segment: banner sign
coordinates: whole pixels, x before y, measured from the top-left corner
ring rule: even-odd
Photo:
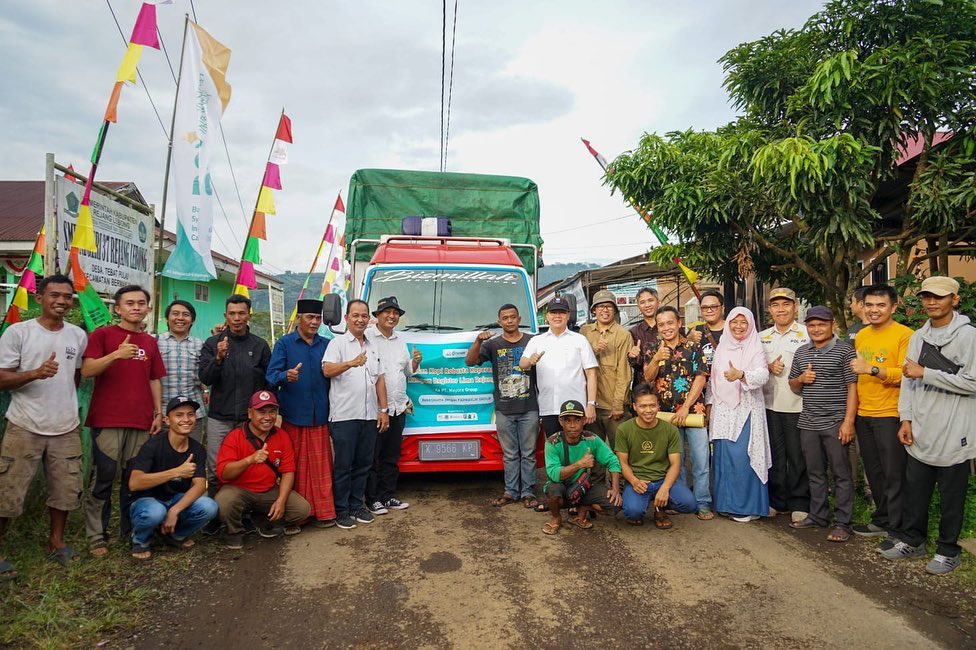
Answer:
[[[407,378],[407,394],[414,406],[414,413],[407,415],[404,434],[468,432],[494,432],[493,378],[490,365],[467,367],[464,362],[467,351],[478,332],[443,334],[399,332],[410,349],[416,348],[422,353],[423,360],[417,374]]]
[[[96,291],[104,295],[110,295],[123,286],[134,284],[152,290],[155,250],[152,245],[153,216],[135,210],[114,200],[93,188],[90,195],[90,208],[98,251],[81,250],[79,258],[81,267]],[[72,182],[59,175],[55,182],[57,214],[59,258],[62,268],[66,267],[85,187]]]

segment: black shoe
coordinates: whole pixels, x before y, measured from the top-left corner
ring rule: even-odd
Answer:
[[[283,527],[272,525],[268,525],[258,528],[258,532],[262,538],[272,539],[279,537],[285,534],[285,530]]]
[[[249,534],[253,533],[259,529],[254,523],[250,517],[242,518],[242,526],[244,534]]]
[[[221,530],[222,526],[219,520],[215,518],[209,521],[202,530],[202,534],[205,536],[213,536],[218,534]]]

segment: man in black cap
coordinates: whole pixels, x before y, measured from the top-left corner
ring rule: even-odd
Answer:
[[[189,548],[194,544],[190,537],[218,515],[218,504],[206,494],[206,451],[201,443],[190,437],[196,425],[199,403],[185,396],[175,396],[168,402],[164,423],[168,428],[167,433],[150,437],[128,465],[129,473],[125,485],[129,494],[123,499],[127,504],[132,527],[132,557],[141,560],[151,558],[151,542],[157,531],[167,543],[180,548]]]
[[[280,338],[275,344],[266,374],[266,380],[277,392],[282,420],[281,427],[290,437],[295,457],[296,466],[294,491],[303,497],[311,506],[311,523],[320,528],[332,527],[336,517],[332,488],[333,470],[333,457],[328,423],[329,411],[329,382],[321,371],[321,360],[330,341],[317,334],[321,323],[322,300],[302,299],[297,301],[296,316],[296,329]]]
[[[374,515],[387,514],[390,509],[401,510],[408,508],[409,504],[399,500],[395,496],[399,471],[398,467],[407,412],[413,410],[413,405],[406,392],[407,377],[416,373],[422,360],[422,354],[413,346],[409,351],[406,343],[395,330],[401,316],[406,313],[399,305],[395,295],[381,299],[372,313],[376,320],[375,325],[368,328],[365,333],[378,351],[380,366],[385,382],[389,420],[389,428],[379,433],[375,446],[373,464],[368,476],[365,495],[367,509]]]

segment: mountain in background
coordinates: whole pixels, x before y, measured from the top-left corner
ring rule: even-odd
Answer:
[[[555,263],[542,267],[539,271],[538,286],[542,287],[556,281],[569,277],[580,271],[602,267],[596,263]],[[306,273],[300,273],[287,271],[275,277],[283,281],[285,311],[287,316],[295,305],[306,277]],[[254,312],[262,312],[268,310],[267,290],[252,290],[251,294]],[[314,273],[309,281],[309,297],[317,298],[324,279],[324,273]]]

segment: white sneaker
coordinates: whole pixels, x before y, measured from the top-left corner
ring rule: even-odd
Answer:
[[[403,502],[395,498],[390,498],[385,502],[384,506],[388,509],[399,510],[403,510],[408,508],[410,504],[406,502]]]
[[[379,501],[375,501],[367,506],[367,510],[374,515],[381,515],[386,514],[390,511]]]
[[[793,511],[791,515],[791,523],[797,523],[801,522],[808,517],[809,513],[801,511]]]
[[[741,523],[746,523],[754,521],[760,518],[758,515],[748,515],[744,516],[733,516],[731,520]]]

